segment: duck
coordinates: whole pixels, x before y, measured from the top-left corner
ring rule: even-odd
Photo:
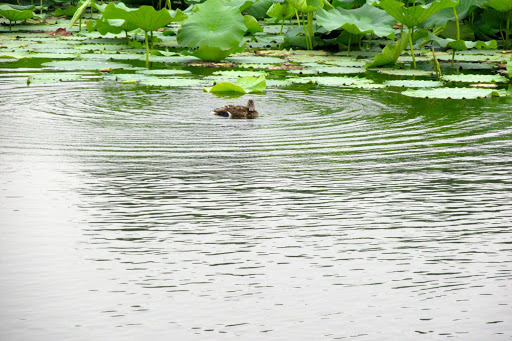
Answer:
[[[238,105],[228,105],[220,108],[214,109],[212,113],[220,116],[227,117],[235,119],[252,119],[256,118],[259,114],[255,109],[255,105],[253,100],[249,99],[246,106]]]

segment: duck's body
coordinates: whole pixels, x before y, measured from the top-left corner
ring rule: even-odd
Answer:
[[[235,119],[252,119],[258,117],[258,113],[255,109],[254,102],[252,99],[248,101],[247,106],[234,105],[230,105],[219,108],[213,110],[213,113],[220,116],[227,117]]]

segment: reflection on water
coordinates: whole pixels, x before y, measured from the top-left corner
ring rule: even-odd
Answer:
[[[512,219],[512,129],[510,100],[440,101],[411,99],[388,93],[324,89],[269,92],[254,99],[261,116],[258,120],[229,120],[209,114],[211,109],[227,103],[245,103],[246,97],[236,100],[220,99],[200,91],[100,86],[94,83],[66,83],[61,86],[22,86],[3,81],[0,85],[0,163],[0,213],[3,221],[0,239],[2,309],[0,335],[2,339],[78,339],[139,339],[143,336],[189,340],[230,338],[288,340],[337,339],[394,340],[454,337],[464,339],[509,339],[512,335],[510,226]]]

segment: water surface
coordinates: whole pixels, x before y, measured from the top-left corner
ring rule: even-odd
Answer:
[[[466,340],[509,340],[512,336],[512,204],[512,100],[508,99],[463,101],[410,99],[392,92],[324,88],[271,91],[254,98],[261,115],[257,120],[230,120],[210,115],[210,109],[229,103],[245,103],[247,99],[218,98],[199,89],[181,90],[135,87],[93,82],[27,86],[0,79],[0,210],[1,340],[123,340],[150,337],[159,340],[203,340],[207,339],[280,340],[354,339],[359,340],[435,340],[452,338]]]

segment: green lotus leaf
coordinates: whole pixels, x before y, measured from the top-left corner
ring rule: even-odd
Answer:
[[[225,6],[228,7],[236,8],[241,12],[245,11],[245,10],[253,5],[256,1],[257,0],[217,0],[220,2]]]
[[[69,27],[70,28],[78,21],[86,9],[91,6],[93,0],[86,0],[78,7],[73,16],[70,22]]]
[[[407,90],[401,93],[409,97],[426,98],[449,99],[475,99],[489,97],[493,96],[493,94],[500,94],[494,90],[490,89],[470,88],[432,88],[430,89]]]
[[[488,49],[493,50],[497,48],[497,41],[493,40],[487,42],[479,41],[470,41],[458,40],[447,38],[446,39],[439,37],[435,36],[433,33],[429,32],[428,35],[429,39],[434,41],[442,47],[447,47],[452,49],[458,51],[466,50],[474,48],[481,49]]]
[[[407,47],[408,41],[407,35],[404,36],[397,40],[394,45],[389,45],[385,46],[381,53],[376,56],[375,57],[373,62],[366,65],[367,68],[372,67],[376,67],[391,64],[395,64],[400,56],[403,50]]]
[[[448,75],[442,76],[443,80],[455,82],[474,83],[503,83],[508,82],[508,79],[502,76],[498,75],[488,75],[466,74],[460,74],[458,75]]]
[[[251,76],[243,77],[239,78],[234,84],[230,82],[224,82],[217,84],[210,88],[204,88],[205,91],[214,93],[231,92],[244,94],[247,93],[259,93],[264,92],[266,86],[266,82],[265,75],[261,75],[260,77],[255,77]]]
[[[219,71],[213,72],[213,75],[233,78],[244,77],[248,76],[259,77],[262,75],[266,75],[267,74],[263,72],[249,71],[242,70],[242,71],[225,70],[223,71]]]
[[[318,10],[317,15],[317,23],[325,28],[328,32],[341,28],[350,33],[351,34],[359,34],[372,33],[380,37],[387,36],[395,32],[393,28],[394,23],[394,19],[384,11],[373,6],[366,4],[359,8],[351,10],[347,10],[339,8],[328,11],[321,9]]]
[[[220,0],[208,0],[200,6],[198,10],[192,13],[182,26],[178,32],[177,39],[178,43],[190,47],[198,47],[205,46],[216,47],[223,50],[227,50],[239,45],[247,29],[244,18],[237,8],[229,7],[224,6]]]
[[[243,51],[245,49],[245,45],[241,46],[236,46],[232,48],[228,49],[223,49],[219,47],[213,46],[202,46],[198,49],[194,51],[191,55],[206,61],[213,61],[217,62],[222,60],[226,58],[230,55],[234,53]]]
[[[183,78],[170,78],[154,77],[140,80],[139,84],[150,86],[176,87],[197,87],[203,85],[205,82],[199,79]]]
[[[107,68],[116,69],[122,69],[130,66],[129,65],[115,62],[95,61],[73,60],[71,61],[55,61],[43,63],[42,66],[56,69],[75,70],[92,70],[109,69]]]
[[[390,87],[396,87],[417,88],[424,88],[439,87],[443,86],[443,82],[438,81],[426,80],[391,80],[383,83],[385,86]]]
[[[54,12],[54,15],[57,16],[65,16],[72,17],[78,8],[77,6],[70,6],[64,9],[60,8],[56,8]]]
[[[293,18],[295,15],[295,8],[290,5],[286,3],[284,5],[280,4],[282,3],[276,2],[268,9],[266,13],[269,17],[277,19],[276,20],[276,22],[283,20],[287,20]]]
[[[366,69],[364,67],[360,67],[328,66],[316,66],[308,69],[296,70],[292,70],[288,71],[289,73],[306,74],[317,74],[321,73],[336,74],[352,74],[365,73]]]
[[[426,76],[431,76],[435,74],[434,71],[421,70],[409,69],[387,69],[383,68],[381,69],[377,69],[376,71],[381,74],[399,76],[409,77]]]
[[[68,81],[72,81],[83,80],[81,77],[88,74],[71,73],[61,72],[53,72],[51,73],[43,73],[33,74],[28,77],[29,83],[55,83]],[[87,75],[92,75],[91,73]]]
[[[164,76],[177,75],[190,74],[190,71],[174,69],[157,69],[155,70],[144,70],[136,71],[136,73],[144,74],[147,75]]]
[[[319,8],[323,8],[324,4],[322,0],[288,0],[288,3],[299,11],[305,13],[317,11]]]
[[[292,83],[305,84],[311,83],[316,84],[327,86],[352,86],[364,84],[371,84],[374,82],[368,79],[355,77],[321,77],[317,76],[315,77],[299,77],[290,79]]]
[[[137,29],[137,26],[130,23],[123,19],[108,19],[102,18],[96,21],[89,21],[87,24],[87,28],[88,32],[98,31],[102,35],[106,35],[107,33],[118,34],[124,31],[131,31]]]
[[[500,12],[504,12],[511,11],[512,9],[512,0],[489,0],[486,5],[493,8],[498,11]]]
[[[382,8],[392,16],[397,21],[410,28],[417,26],[434,14],[444,9],[454,7],[459,4],[459,0],[436,0],[426,5],[417,5],[406,8],[403,2],[396,0],[380,0],[376,5]]]
[[[103,14],[103,18],[108,19],[124,19],[129,23],[147,32],[154,31],[165,26],[171,22],[184,20],[187,17],[179,9],[175,12],[164,9],[157,11],[151,6],[141,6],[137,9],[127,7],[121,3],[117,4],[113,3],[109,3],[105,9]]]
[[[437,13],[426,19],[423,26],[429,28],[427,27],[443,26],[449,21],[455,21],[453,9],[449,8],[441,10]],[[469,13],[471,8],[477,7],[482,8],[489,0],[461,0],[457,6],[455,7],[458,19],[459,20],[466,18]]]
[[[246,27],[247,27],[247,31],[252,34],[259,32],[263,32],[263,29],[254,17],[249,15],[244,15],[244,19]]]
[[[9,20],[9,22],[24,21],[31,18],[35,16],[34,12],[32,10],[36,6],[28,6],[28,8],[18,8],[21,6],[17,6],[8,4],[0,4],[0,16],[2,16]]]
[[[246,10],[247,14],[251,15],[258,19],[264,19],[269,8],[272,6],[273,2],[272,0],[258,0]]]

